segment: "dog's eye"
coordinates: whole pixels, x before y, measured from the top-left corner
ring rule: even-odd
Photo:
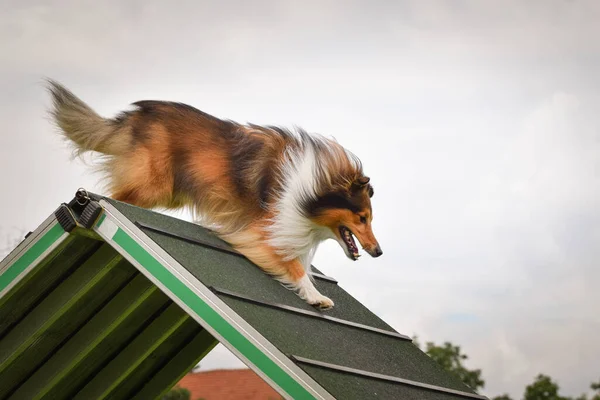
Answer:
[[[366,224],[367,220],[365,216],[360,216],[360,222],[364,224]]]

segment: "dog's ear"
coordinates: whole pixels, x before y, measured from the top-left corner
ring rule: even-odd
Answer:
[[[370,178],[366,176],[362,176],[357,179],[357,183],[361,186],[365,186],[366,185],[370,182]]]
[[[371,185],[369,184],[370,180],[370,178],[366,176],[360,176],[352,183],[351,190],[353,192],[357,192],[357,191],[366,189],[369,195],[369,197],[372,197],[373,193],[373,189]]]
[[[360,176],[354,180],[351,185],[351,188],[353,191],[364,188],[369,182],[371,178],[364,176]]]

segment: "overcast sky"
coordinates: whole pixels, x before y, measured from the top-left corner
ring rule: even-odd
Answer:
[[[34,228],[79,187],[100,191],[97,179],[81,161],[71,161],[69,152],[50,126],[45,112],[49,102],[40,82],[45,75],[61,81],[106,117],[143,98],[183,101],[214,115],[243,122],[293,125],[334,137],[360,157],[374,185],[374,228],[385,254],[380,258],[350,262],[335,242],[321,247],[314,264],[402,333],[438,342],[449,340],[461,346],[470,358],[468,365],[483,369],[487,396],[507,392],[517,398],[540,371],[557,379],[566,395],[580,395],[600,373],[600,267],[600,112],[600,37],[598,1],[429,1],[262,1],[258,2],[58,1],[33,2],[4,0],[0,5],[0,240]],[[220,347],[203,362],[204,368],[240,365]]]

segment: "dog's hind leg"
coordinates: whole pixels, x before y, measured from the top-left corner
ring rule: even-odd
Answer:
[[[160,151],[153,154],[149,148],[139,145],[135,150],[112,160],[107,165],[105,169],[111,179],[110,186],[111,197],[116,200],[128,203],[139,207],[152,209],[156,207],[171,208],[175,205],[174,186],[174,179],[169,154],[165,151]],[[163,146],[154,146],[161,150]]]

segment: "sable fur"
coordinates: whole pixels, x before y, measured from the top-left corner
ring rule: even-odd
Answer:
[[[101,167],[108,182],[108,190],[112,198],[141,207],[174,209],[186,206],[192,210],[196,220],[211,229],[264,270],[295,291],[309,303],[324,308],[333,307],[333,302],[318,292],[310,278],[310,264],[319,243],[327,239],[337,240],[349,258],[356,258],[342,237],[340,226],[348,229],[374,258],[382,254],[371,229],[373,188],[365,175],[360,160],[335,141],[318,135],[310,135],[299,128],[294,131],[272,126],[246,125],[214,117],[186,104],[163,101],[140,101],[133,103],[134,109],[123,112],[111,119],[103,118],[59,83],[49,80],[48,86],[53,102],[52,115],[61,132],[73,145],[77,155],[90,151],[101,153],[103,157]]]

